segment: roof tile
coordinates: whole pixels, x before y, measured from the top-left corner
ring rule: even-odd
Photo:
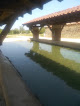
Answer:
[[[51,19],[52,18],[61,16],[74,13],[75,12],[80,11],[80,5],[72,8],[69,8],[65,10],[57,12],[47,15],[34,19],[25,23],[24,24],[24,25],[36,22],[41,21],[47,19]]]

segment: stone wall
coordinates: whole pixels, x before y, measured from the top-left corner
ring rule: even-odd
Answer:
[[[71,25],[65,25],[62,30],[61,34],[61,38],[80,38],[80,24],[73,24]],[[45,29],[45,36],[50,37],[52,36],[52,34],[49,28],[47,26]]]
[[[63,31],[62,29],[61,37],[64,38],[80,38],[80,24],[75,24],[73,25],[68,25],[64,26]]]
[[[45,36],[48,37],[52,37],[52,33],[50,29],[47,27],[45,27]]]

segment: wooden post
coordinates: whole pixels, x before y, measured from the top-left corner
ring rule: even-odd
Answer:
[[[2,45],[2,43],[5,38],[9,32],[16,19],[16,17],[11,17],[11,20],[10,18],[9,23],[8,21],[4,29],[3,30],[0,35],[0,45]]]

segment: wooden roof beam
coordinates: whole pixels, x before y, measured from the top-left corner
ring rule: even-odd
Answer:
[[[9,9],[0,9],[0,12],[4,12],[11,13],[15,13],[16,11],[17,10]]]

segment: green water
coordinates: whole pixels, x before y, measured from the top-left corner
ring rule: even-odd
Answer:
[[[1,48],[2,52],[3,50],[4,55],[6,55],[14,65],[18,71],[21,75],[23,79],[26,83],[35,96],[37,97],[44,106],[80,106],[80,51],[64,48],[58,46],[54,46],[41,43],[33,42],[23,42],[17,41],[19,42],[6,43],[5,42]]]

